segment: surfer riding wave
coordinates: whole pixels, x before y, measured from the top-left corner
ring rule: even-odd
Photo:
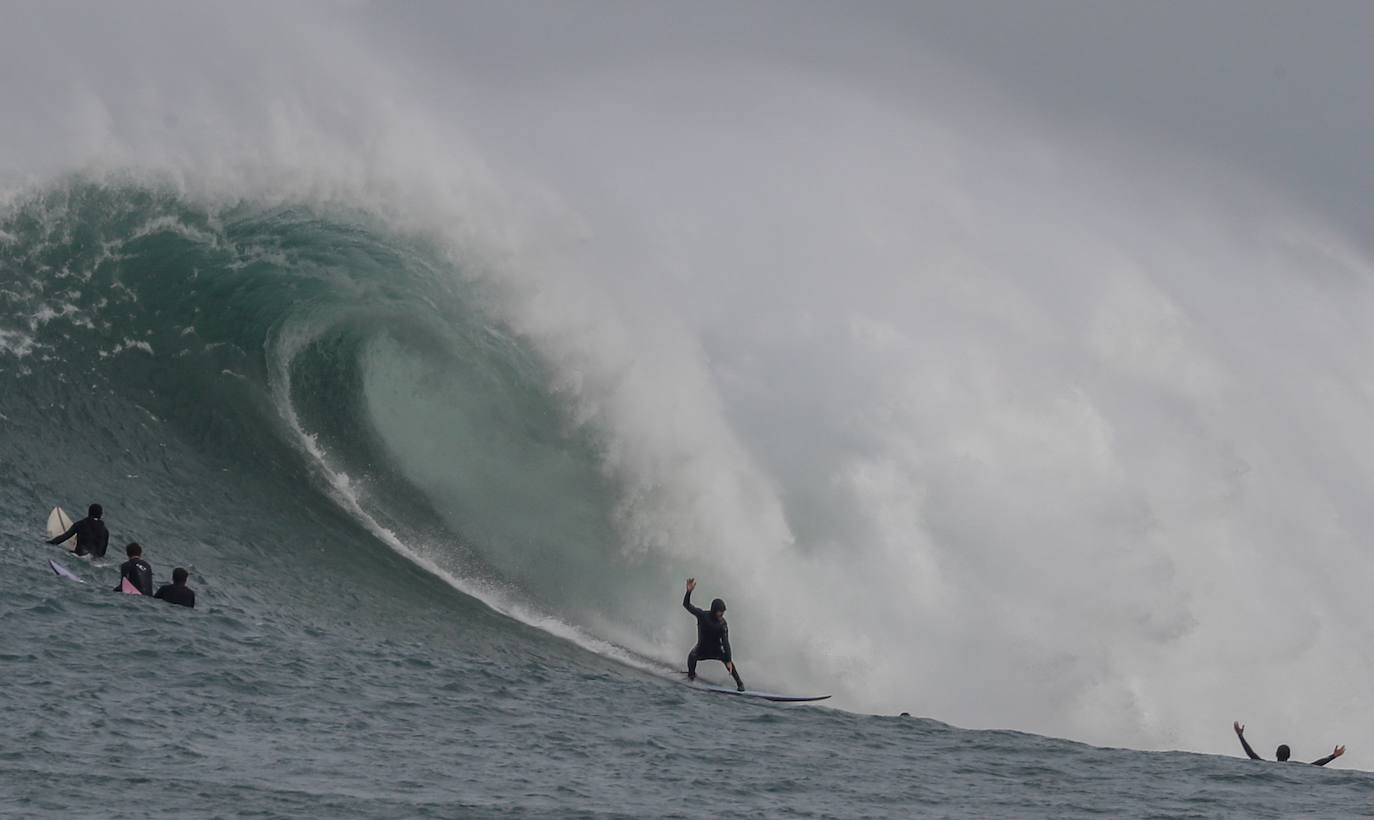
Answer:
[[[686,583],[686,590],[682,603],[684,608],[697,619],[698,637],[696,646],[688,653],[687,662],[689,680],[695,680],[697,662],[703,660],[719,660],[723,662],[736,683],[738,691],[744,691],[745,687],[733,662],[728,632],[728,625],[724,617],[726,609],[725,602],[718,598],[713,600],[709,612],[692,605],[690,598],[695,586],[695,578],[689,578]]]

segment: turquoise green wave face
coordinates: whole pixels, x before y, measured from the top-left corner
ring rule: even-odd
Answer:
[[[63,477],[69,493],[114,492],[124,475],[155,474],[162,463],[200,464],[247,482],[280,488],[279,497],[331,508],[315,515],[339,515],[359,503],[374,523],[399,536],[410,551],[449,573],[511,590],[511,594],[557,610],[585,605],[590,591],[624,580],[610,519],[611,495],[599,467],[595,442],[565,423],[535,359],[479,311],[477,286],[425,238],[391,233],[363,215],[248,204],[208,208],[153,187],[104,185],[74,180],[17,203],[0,221],[0,377],[8,384],[0,408],[13,423],[45,432],[6,456]],[[50,411],[64,415],[62,447],[91,454],[79,468],[59,465],[44,418]],[[145,451],[121,462],[120,452]]]

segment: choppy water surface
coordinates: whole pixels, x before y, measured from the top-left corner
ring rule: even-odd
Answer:
[[[104,591],[113,569],[83,567],[91,586],[65,584],[38,565],[44,549],[15,543],[28,533],[10,528],[3,605],[9,742],[0,758],[1,810],[19,817],[288,816],[335,817],[430,816],[893,816],[1354,816],[1367,814],[1374,783],[1365,773],[1184,754],[1105,749],[1018,733],[962,730],[925,719],[858,715],[829,709],[762,704],[696,692],[669,680],[626,669],[490,613],[384,553],[353,568],[308,564],[255,577],[251,564],[222,560],[199,583],[204,607],[192,612]],[[289,598],[295,584],[313,585],[324,594]],[[234,591],[251,585],[261,597]]]

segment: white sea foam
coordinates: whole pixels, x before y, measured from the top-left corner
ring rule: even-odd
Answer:
[[[22,358],[31,354],[34,350],[36,345],[32,337],[22,332],[0,329],[0,353],[18,358]]]

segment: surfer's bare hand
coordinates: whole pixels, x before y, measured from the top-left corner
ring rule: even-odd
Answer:
[[[1237,721],[1238,722],[1233,722],[1233,727],[1237,735],[1243,735],[1245,727]]]
[[[1345,745],[1339,745],[1334,748],[1332,755],[1333,758],[1342,756],[1345,752]]]
[[[686,588],[689,593],[694,590],[696,583],[694,578],[688,578],[686,584]]]

